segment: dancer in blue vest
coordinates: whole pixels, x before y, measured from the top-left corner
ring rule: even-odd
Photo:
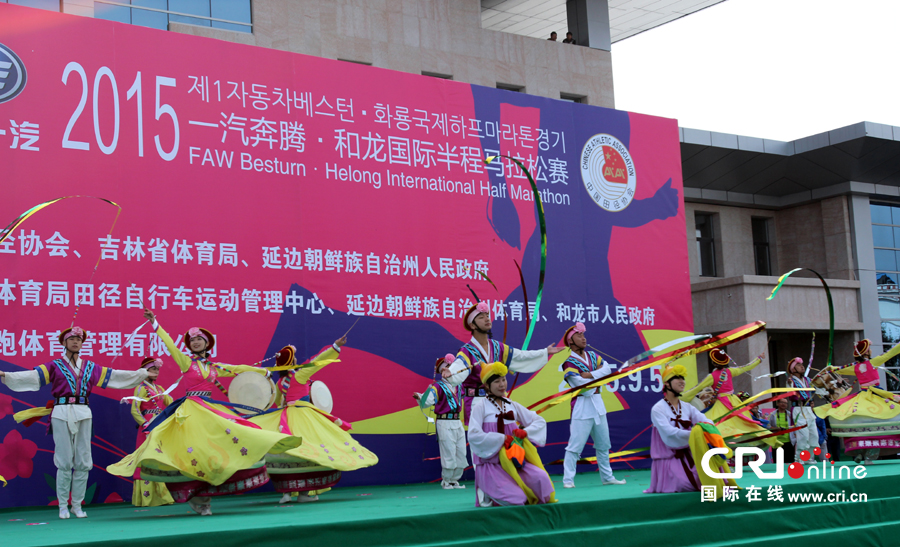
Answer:
[[[0,372],[0,379],[10,390],[19,392],[36,391],[49,384],[54,401],[46,408],[33,408],[16,414],[17,422],[49,415],[55,448],[53,461],[57,469],[56,489],[59,508],[59,519],[70,519],[68,504],[71,494],[72,512],[79,519],[87,516],[82,507],[86,491],[89,472],[93,466],[91,443],[93,424],[89,400],[94,388],[127,389],[135,387],[148,377],[148,371],[142,368],[135,371],[116,370],[98,365],[80,357],[81,347],[89,334],[78,326],[65,329],[57,337],[64,350],[63,355],[59,358],[26,371],[14,372]]]
[[[573,489],[577,463],[589,436],[592,440],[603,485],[617,484],[626,484],[625,480],[618,480],[614,477],[609,460],[609,452],[611,445],[605,407],[600,388],[591,389],[572,400],[572,407],[569,442],[565,450],[563,487]],[[592,351],[586,350],[585,324],[578,322],[565,332],[564,340],[571,350],[571,355],[563,364],[564,379],[571,387],[576,387],[607,375],[612,372],[610,367]]]
[[[458,483],[468,463],[466,456],[466,435],[461,419],[461,414],[463,402],[460,387],[451,385],[442,378],[441,374],[456,358],[452,353],[436,360],[435,375],[438,379],[421,394],[417,393],[413,395],[423,410],[433,406],[436,417],[436,432],[439,444],[442,470],[441,486],[445,489],[465,489],[464,485]]]
[[[461,385],[463,394],[465,416],[464,421],[468,425],[474,401],[486,397],[487,391],[480,378],[482,364],[500,362],[506,365],[510,372],[532,373],[541,369],[548,362],[549,357],[563,349],[552,345],[540,350],[525,350],[512,348],[490,338],[492,324],[490,307],[483,301],[468,308],[464,316],[464,327],[473,334],[471,340],[462,346],[458,353],[456,359],[449,368],[443,370],[442,375],[450,385]]]

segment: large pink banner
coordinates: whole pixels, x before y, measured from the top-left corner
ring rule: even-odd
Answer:
[[[33,215],[0,246],[0,370],[29,369],[61,353],[54,334],[75,321],[91,333],[83,354],[103,365],[134,369],[145,355],[166,354],[148,326],[129,336],[142,323],[141,308],[148,305],[173,337],[196,325],[216,333],[216,360],[253,364],[291,342],[305,359],[329,344],[359,319],[338,362],[317,375],[333,392],[336,415],[355,423],[362,442],[381,456],[378,467],[346,475],[345,482],[392,483],[437,478],[436,444],[410,396],[431,382],[434,358],[456,350],[467,339],[460,314],[475,301],[469,288],[493,307],[498,338],[507,320],[510,344],[519,348],[536,301],[540,246],[535,204],[527,178],[507,159],[484,165],[484,156],[500,153],[521,158],[534,174],[547,218],[548,251],[546,284],[530,348],[556,343],[574,320],[587,323],[589,342],[620,361],[692,328],[677,122],[318,58],[0,4],[0,127],[0,225],[45,200],[72,195],[103,197],[121,206],[121,214],[110,204],[86,196],[61,201]],[[52,451],[50,437],[14,424],[9,413],[45,403],[50,393],[22,394],[0,388],[0,457],[1,475],[14,479],[0,493],[0,505],[45,503],[52,491],[33,493],[26,485],[41,482],[25,460],[52,474],[51,456],[40,451],[26,459],[30,444]],[[612,386],[614,449],[634,439],[649,424],[648,407],[659,398],[658,378],[647,372]],[[117,400],[130,393],[107,391],[95,400],[95,462],[102,468],[133,448],[133,421]],[[533,399],[556,391],[563,377],[555,370],[519,380]],[[130,492],[129,484],[94,470],[100,501]],[[177,380],[178,369],[169,359],[160,376],[164,386]],[[563,421],[551,429],[551,441],[564,442],[568,429]],[[524,299],[514,260],[523,266],[529,302]]]

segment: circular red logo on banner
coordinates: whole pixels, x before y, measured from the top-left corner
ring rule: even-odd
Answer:
[[[596,134],[585,144],[580,157],[580,166],[583,182],[588,193],[599,206],[608,211],[617,212],[626,208],[633,200],[636,184],[635,169],[630,153],[621,141],[609,134]]]

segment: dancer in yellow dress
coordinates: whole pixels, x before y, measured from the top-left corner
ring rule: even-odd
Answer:
[[[224,390],[216,377],[226,377],[249,371],[268,374],[260,367],[214,363],[209,360],[209,351],[214,347],[215,339],[208,330],[194,327],[186,332],[184,338],[191,354],[186,356],[177,347],[166,331],[162,329],[153,313],[145,309],[145,315],[183,373],[182,381],[187,395],[170,405],[147,427],[147,440],[133,453],[106,468],[112,474],[129,478],[139,467],[142,479],[166,483],[175,502],[187,502],[194,511],[202,515],[211,515],[211,497],[245,492],[269,482],[264,459],[267,453],[280,453],[300,445],[300,438],[286,434],[263,430],[237,413],[232,404],[224,404],[211,398],[213,389]]]
[[[873,359],[871,351],[871,343],[867,338],[855,344],[854,353],[855,363],[842,368],[832,367],[833,371],[839,374],[856,377],[860,385],[860,392],[828,405],[821,405],[815,409],[817,415],[822,418],[828,417],[834,419],[844,420],[851,417],[862,416],[885,420],[893,418],[900,414],[900,406],[896,400],[897,396],[880,388],[880,379],[877,368],[900,353],[900,344],[895,345],[887,352]]]
[[[302,446],[280,454],[271,454],[266,457],[268,471],[273,480],[276,491],[283,493],[280,503],[289,503],[293,492],[299,494],[298,501],[305,502],[318,500],[318,494],[328,490],[340,479],[341,473],[375,465],[378,461],[377,456],[354,440],[347,431],[352,428],[349,424],[314,406],[310,398],[311,376],[326,366],[338,360],[340,350],[347,340],[345,335],[309,362],[288,373],[279,383],[275,409],[252,417],[250,421],[266,430],[292,434],[304,438]],[[278,354],[277,365],[296,364],[294,346],[288,346]]]
[[[726,352],[720,349],[714,349],[709,352],[709,356],[714,366],[713,372],[697,385],[681,395],[682,400],[689,402],[703,389],[709,387],[713,389],[715,402],[703,412],[712,422],[732,411],[734,407],[742,404],[739,398],[735,397],[732,378],[750,371],[760,364],[765,355],[764,352],[753,361],[742,367],[728,367],[731,359]],[[750,414],[749,410],[737,414],[717,425],[719,430],[724,438],[740,434],[753,433],[769,433]],[[783,443],[776,437],[770,437],[755,444],[765,443],[773,448],[778,448]]]
[[[880,453],[886,454],[900,452],[900,422],[897,418],[900,413],[900,397],[881,388],[878,368],[900,353],[900,344],[896,345],[882,355],[872,358],[871,343],[867,338],[858,342],[854,349],[855,363],[842,368],[832,367],[833,371],[843,375],[856,376],[860,386],[860,391],[832,402],[830,405],[821,405],[815,408],[816,415],[821,418],[829,418],[834,434],[843,438],[845,452],[860,451],[855,458],[859,461],[864,457],[867,463],[878,458]]]
[[[163,411],[173,400],[157,382],[158,376],[163,363],[160,358],[148,357],[142,361],[140,368],[148,371],[148,378],[141,383],[135,390],[131,406],[131,413],[138,426],[138,432],[136,442],[136,448],[140,447],[146,439],[147,435],[145,427]],[[132,505],[139,507],[149,507],[173,504],[174,500],[163,482],[154,482],[141,479],[139,469],[134,474]]]

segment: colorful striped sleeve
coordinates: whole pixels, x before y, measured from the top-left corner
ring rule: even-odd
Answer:
[[[98,386],[102,388],[106,388],[110,381],[112,374],[112,369],[105,367],[101,367],[101,369],[98,382]]]
[[[39,378],[39,382],[41,387],[50,383],[49,370],[46,364],[42,364],[34,369],[38,374]]]

